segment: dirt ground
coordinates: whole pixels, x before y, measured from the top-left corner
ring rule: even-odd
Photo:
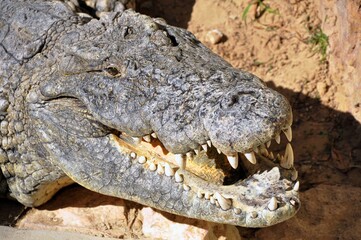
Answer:
[[[342,68],[343,60],[336,53],[338,48],[346,47],[347,42],[336,43],[340,32],[341,16],[336,15],[341,11],[330,1],[311,1],[293,0],[289,1],[193,0],[178,1],[168,0],[159,1],[139,1],[138,10],[151,16],[165,18],[170,24],[186,28],[195,34],[197,38],[236,67],[249,71],[260,77],[271,87],[287,96],[293,106],[294,120],[293,126],[294,140],[295,164],[299,172],[302,207],[298,214],[289,221],[264,229],[251,229],[231,227],[187,219],[156,211],[152,212],[147,208],[121,200],[101,196],[76,186],[62,191],[46,205],[36,210],[30,210],[16,225],[21,228],[42,228],[84,232],[96,235],[121,238],[144,237],[167,239],[166,231],[174,226],[186,226],[184,231],[196,231],[187,226],[195,226],[199,231],[199,235],[182,235],[185,239],[196,236],[201,239],[360,239],[361,233],[361,125],[355,116],[356,109],[349,109],[350,103],[355,108],[359,106],[354,95],[361,84],[354,83],[354,88],[343,81],[345,72],[350,76],[361,69]],[[66,213],[59,213],[59,209],[70,209],[71,214],[91,214],[85,227],[72,223],[66,226],[62,219]],[[147,214],[157,214],[162,216],[163,226],[159,233],[143,226],[148,221]],[[348,1],[360,6],[355,21],[361,22],[361,1]],[[116,212],[118,217],[123,211],[126,217],[105,220],[100,218],[112,216]],[[106,206],[110,207],[105,215],[97,212],[101,208]],[[215,29],[223,34],[219,37],[209,32]],[[80,192],[88,195],[90,200],[84,200]],[[41,213],[50,215],[53,217],[43,217]],[[325,41],[327,49],[322,53]],[[65,201],[68,196],[73,201]],[[356,46],[361,44],[356,40]],[[80,199],[75,205],[75,199]]]

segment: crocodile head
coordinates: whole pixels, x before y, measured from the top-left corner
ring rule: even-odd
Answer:
[[[268,88],[256,76],[235,68],[201,44],[191,33],[168,25],[161,20],[155,19],[129,11],[121,13],[104,14],[101,19],[81,20],[74,18],[67,22],[65,32],[61,25],[54,28],[43,51],[31,60],[38,63],[35,68],[48,69],[33,77],[38,83],[28,91],[27,101],[32,134],[41,140],[37,149],[72,180],[94,191],[131,200],[169,212],[194,218],[249,227],[262,227],[272,225],[292,217],[299,208],[297,173],[293,166],[293,151],[289,142],[278,156],[268,148],[272,141],[279,143],[281,136],[291,141],[292,112],[288,101],[280,94]],[[45,197],[39,197],[35,205],[41,204],[50,194]]]

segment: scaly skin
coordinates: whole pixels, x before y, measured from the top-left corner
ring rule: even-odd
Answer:
[[[1,169],[8,186],[8,194],[27,206],[37,206],[44,203],[59,189],[74,181],[94,191],[134,201],[172,213],[217,222],[252,227],[262,227],[272,225],[292,217],[299,209],[297,174],[293,167],[293,152],[287,149],[285,156],[275,159],[264,152],[263,144],[278,136],[281,131],[289,128],[292,122],[292,115],[289,103],[282,95],[268,88],[252,74],[236,69],[202,45],[193,35],[185,30],[170,26],[163,22],[131,11],[103,14],[99,20],[78,17],[67,7],[60,2],[24,1],[13,2],[5,0],[0,3],[0,66],[1,94],[0,99],[2,148],[0,154]],[[192,152],[208,142],[212,147],[192,157]],[[257,164],[250,164],[245,156],[256,150]],[[226,156],[230,156],[230,162],[234,169],[229,166]],[[149,143],[139,140],[144,136]]]

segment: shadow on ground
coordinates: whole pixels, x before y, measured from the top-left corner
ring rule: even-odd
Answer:
[[[139,12],[152,17],[160,17],[166,20],[167,23],[171,25],[183,28],[188,28],[188,23],[191,17],[192,10],[195,0],[185,0],[181,1],[173,0],[137,0],[136,5],[136,10]]]

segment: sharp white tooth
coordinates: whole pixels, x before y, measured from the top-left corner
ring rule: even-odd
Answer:
[[[212,146],[211,141],[212,140],[207,140],[207,144],[210,148]]]
[[[130,156],[131,158],[135,159],[136,157],[136,153],[132,152],[131,151]]]
[[[202,144],[204,145],[201,145],[204,151],[207,151],[207,144]]]
[[[221,154],[221,152],[218,148],[217,150],[218,154]]]
[[[266,144],[267,148],[269,148],[271,144],[271,141],[268,141]]]
[[[231,208],[232,206],[232,201],[231,199],[227,199],[222,196],[222,195],[217,192],[214,195],[214,196],[218,202],[220,206],[222,209],[223,210],[227,210]]]
[[[280,135],[278,133],[275,137],[275,140],[279,145],[281,141]]]
[[[269,153],[267,149],[266,148],[262,148],[261,150],[261,154],[267,157],[269,156]]]
[[[155,139],[157,138],[157,134],[153,132],[152,134],[151,132],[151,136]]]
[[[182,181],[184,180],[182,174],[181,176],[177,170],[175,173],[175,181],[178,183],[184,182]]]
[[[291,127],[289,127],[285,130],[283,130],[284,133],[288,141],[291,142],[292,140],[292,131]]]
[[[167,162],[165,165],[165,175],[171,177],[169,176],[174,176],[175,173],[174,172],[173,168],[171,168],[171,167]]]
[[[274,155],[272,151],[269,153],[269,158],[273,160],[274,160]]]
[[[161,175],[164,174],[164,167],[160,164],[158,164],[157,169],[157,173]]]
[[[186,167],[186,159],[185,155],[181,154],[175,154],[175,160],[180,168],[183,169],[187,168]]]
[[[186,157],[192,159],[194,155],[194,153],[190,151],[191,152],[187,152],[186,154]]]
[[[196,154],[197,156],[199,154],[200,150],[198,149],[194,149],[194,151]]]
[[[257,162],[254,152],[250,152],[252,153],[246,153],[244,154],[248,161],[252,163],[252,164],[256,164]]]
[[[288,169],[290,169],[294,164],[294,155],[292,147],[290,143],[289,142],[286,146],[285,154],[281,159],[280,163],[281,167]]]
[[[143,137],[144,141],[149,142],[151,142],[151,138],[150,135],[146,135],[144,136]]]
[[[210,200],[211,204],[215,204],[215,199],[212,195],[210,198]]]
[[[132,137],[133,141],[137,144],[139,144],[141,142],[141,138],[136,137]]]
[[[290,200],[291,205],[295,206],[296,205],[296,201],[293,199]]]
[[[232,168],[236,169],[238,166],[238,154],[236,154],[232,156],[228,156],[227,154],[227,158],[229,162],[232,167]]]
[[[138,161],[138,163],[143,164],[147,161],[145,156],[139,156]]]
[[[293,187],[293,190],[297,192],[299,191],[299,184],[300,186],[299,181],[297,181]]]
[[[271,211],[272,211],[276,210],[278,206],[277,201],[278,200],[274,197],[272,197],[268,205],[268,209]]]
[[[233,210],[235,214],[240,214],[242,212],[240,208],[234,208]]]
[[[185,191],[189,191],[191,189],[189,185],[183,184],[183,188]]]
[[[150,171],[154,171],[158,168],[157,167],[153,162],[151,164],[150,162],[149,169]]]
[[[204,195],[199,189],[197,192],[197,197],[201,199],[205,196]]]
[[[212,195],[208,192],[206,192],[205,195],[205,199],[209,200],[211,196]]]

